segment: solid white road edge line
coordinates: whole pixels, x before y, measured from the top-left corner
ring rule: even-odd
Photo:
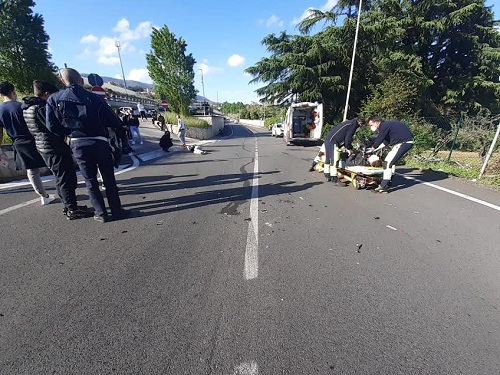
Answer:
[[[247,242],[246,247],[245,256],[244,275],[246,280],[256,279],[258,275],[258,196],[258,151],[257,138],[255,138],[255,145],[254,168],[252,182],[252,188],[250,204],[250,220],[248,228]]]
[[[0,216],[4,214],[12,211],[35,203],[40,201],[40,197],[32,200],[13,206],[0,210]],[[139,166],[139,159],[134,155],[129,154],[133,162],[132,166],[116,171],[114,175],[118,175],[132,170]],[[31,184],[29,182],[25,183],[18,183],[10,184],[10,187],[18,187]],[[51,181],[55,178],[53,176],[42,180],[44,182]],[[81,173],[77,175],[81,178]],[[83,181],[79,181],[80,184]]]
[[[495,210],[500,211],[500,206],[495,205],[491,203],[478,199],[468,195],[457,192],[453,190],[436,185],[432,183],[423,181],[417,178],[398,173],[395,174],[403,177],[407,179],[413,180],[417,182],[428,186],[448,193],[470,201],[477,203]]]

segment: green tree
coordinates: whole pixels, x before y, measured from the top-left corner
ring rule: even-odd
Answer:
[[[31,8],[36,4],[31,0],[5,0],[0,3],[0,80],[8,81],[14,84],[17,91],[28,93],[32,91],[32,82],[36,79],[45,80],[56,83],[57,79],[54,64],[50,62],[51,56],[48,51],[48,44],[49,38],[44,29],[44,21],[42,16],[33,12]]]
[[[183,38],[176,38],[174,34],[170,32],[167,26],[164,26],[160,29],[153,29],[151,40],[151,47],[152,51],[146,55],[147,63],[149,74],[155,85],[156,96],[165,95],[173,112],[185,115],[189,115],[189,106],[191,102],[195,97],[197,93],[194,87],[194,72],[193,67],[196,62],[191,53],[186,56],[186,51],[187,45]]]

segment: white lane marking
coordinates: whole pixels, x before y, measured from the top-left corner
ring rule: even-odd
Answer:
[[[257,140],[255,137],[255,145],[254,168],[252,183],[252,188],[250,204],[250,220],[248,228],[247,242],[245,254],[245,259],[244,274],[247,281],[258,277],[258,272],[258,196],[258,151]]]
[[[2,215],[15,210],[32,204],[38,202],[40,202],[40,198],[36,198],[36,199],[31,200],[17,205],[6,208],[7,209],[0,210],[0,215]]]
[[[405,178],[416,181],[416,182],[421,183],[428,186],[448,193],[470,201],[480,204],[498,211],[500,211],[500,206],[495,205],[491,203],[478,199],[468,195],[457,192],[453,190],[436,185],[432,183],[423,181],[417,178],[398,173],[397,174]]]
[[[33,204],[40,201],[40,197],[35,199],[21,203],[17,205],[6,208],[0,211],[0,216],[7,213],[20,208]],[[139,166],[139,161],[137,157],[133,154],[129,154],[133,162],[132,166],[127,168],[123,168],[123,166],[120,166],[122,169],[115,172],[115,175],[119,175],[126,172],[133,170]],[[25,182],[21,181],[15,183],[9,184],[11,188],[24,186],[25,185],[30,185],[29,181]],[[51,181],[54,180],[54,176],[49,176],[45,179],[42,179],[43,182]],[[82,177],[80,173],[77,173],[78,177]],[[82,184],[82,181],[77,182]]]
[[[254,361],[249,361],[251,362],[246,362],[239,365],[234,368],[234,370],[233,375],[258,375],[258,364]]]

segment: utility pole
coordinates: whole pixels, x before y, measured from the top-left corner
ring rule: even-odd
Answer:
[[[204,85],[203,74],[203,70],[204,69],[200,68],[199,69],[201,73],[201,80],[203,93],[204,103],[203,102],[204,115],[206,115],[206,110],[205,101],[206,101]]]
[[[347,118],[347,114],[349,102],[352,80],[356,51],[358,35],[362,5],[362,0],[360,0],[359,3],[357,21],[355,35],[353,50],[352,57],[350,73],[348,87],[343,120],[345,121]]]
[[[115,43],[116,49],[117,47],[120,62],[122,73],[123,80],[124,86],[125,89],[127,94],[127,87],[124,73],[122,61],[120,52],[120,48],[121,48],[120,44],[118,40],[116,40]]]

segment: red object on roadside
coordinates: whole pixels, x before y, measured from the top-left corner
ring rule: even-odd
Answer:
[[[107,95],[105,90],[101,87],[99,86],[96,86],[92,87],[91,91],[98,95],[102,96],[103,97]]]

